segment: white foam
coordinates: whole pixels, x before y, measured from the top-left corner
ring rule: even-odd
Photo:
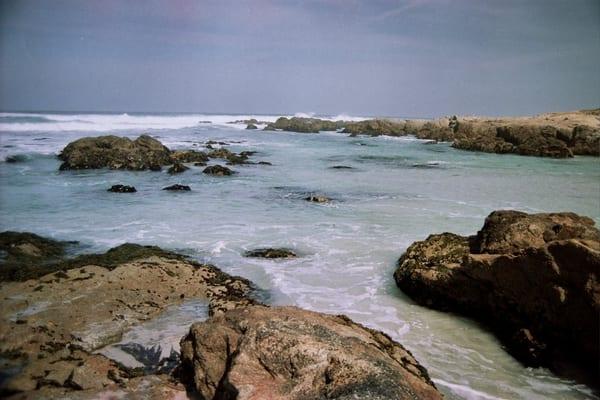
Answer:
[[[496,397],[474,389],[470,387],[465,385],[457,384],[450,383],[440,379],[432,379],[436,384],[447,387],[454,393],[463,398],[467,400],[506,400],[500,397]]]
[[[239,115],[183,114],[161,115],[163,114],[130,115],[126,113],[120,114],[54,114],[32,113],[0,113],[0,118],[7,117],[21,117],[26,118],[30,117],[45,118],[43,122],[0,122],[0,131],[13,132],[44,131],[52,132],[61,131],[105,131],[143,129],[177,129],[191,127],[200,127],[208,125],[207,121],[215,125],[226,125],[240,128],[244,124],[230,124],[230,122],[254,118],[259,120],[272,122],[276,120],[279,116]]]

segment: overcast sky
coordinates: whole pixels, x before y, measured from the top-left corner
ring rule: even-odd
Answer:
[[[377,1],[331,0],[316,1],[113,1],[54,1],[0,0],[0,110],[141,111],[243,113],[284,113],[307,112],[339,114],[424,117],[451,114],[520,115],[600,106],[600,0],[423,0]]]

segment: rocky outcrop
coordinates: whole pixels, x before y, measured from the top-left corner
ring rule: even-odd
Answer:
[[[107,191],[117,193],[133,193],[137,192],[136,188],[132,186],[118,184],[110,187]]]
[[[390,120],[380,119],[371,119],[373,120],[368,120],[356,122],[349,122],[345,123],[343,133],[348,133],[354,136],[361,134],[364,135],[377,136],[381,135],[396,136],[402,136],[406,135],[404,122],[395,122]]]
[[[398,287],[419,303],[433,308],[458,312],[475,318],[489,325],[507,345],[510,352],[527,365],[549,367],[559,373],[584,380],[598,374],[600,323],[600,232],[595,228],[593,220],[570,213],[530,214],[514,211],[496,211],[489,215],[482,229],[474,236],[466,237],[448,233],[432,235],[424,241],[413,243],[398,261],[398,267],[394,275]]]
[[[362,326],[345,317],[322,314],[291,307],[270,308],[262,306],[254,306],[227,312],[192,326],[189,333],[181,342],[182,370],[203,399],[287,399],[291,400],[310,399],[365,399],[378,400],[409,399],[441,399],[442,395],[437,390],[425,370],[405,348],[382,333]]]
[[[280,117],[274,123],[270,123],[263,129],[272,131],[277,130],[305,133],[317,133],[321,131],[334,131],[344,127],[344,121],[333,121],[314,118],[294,117],[290,118]]]
[[[172,191],[191,191],[191,190],[190,186],[178,184],[174,184],[164,188],[161,190]]]
[[[143,135],[134,140],[124,137],[110,136],[90,137],[82,138],[68,144],[58,156],[63,162],[60,167],[61,170],[78,169],[91,169],[102,168],[136,170],[144,170],[148,169],[155,170],[159,169],[163,166],[171,163],[171,151],[159,141],[147,135]]]
[[[211,165],[213,166],[206,167],[203,171],[203,173],[216,176],[229,176],[235,173],[234,172],[234,171],[226,167],[219,165]]]
[[[205,153],[200,151],[188,150],[179,150],[175,151],[172,151],[170,157],[173,163],[183,163],[200,162],[200,163],[209,161],[209,156]]]
[[[21,281],[59,270],[52,266],[64,256],[66,247],[69,243],[54,240],[42,237],[32,233],[22,232],[5,231],[0,234],[0,250],[4,255],[0,260],[0,282],[16,280]]]
[[[254,304],[252,284],[245,279],[228,275],[213,266],[194,262],[185,257],[156,247],[125,244],[101,254],[84,255],[71,259],[64,258],[62,247],[53,242],[31,234],[11,232],[0,237],[14,245],[6,247],[13,253],[39,258],[39,268],[27,276],[7,277],[0,284],[0,297],[2,301],[0,312],[0,350],[3,374],[0,384],[0,397],[19,392],[23,398],[71,398],[64,393],[76,390],[93,398],[102,398],[101,393],[120,391],[127,393],[138,392],[140,379],[160,392],[169,383],[159,377],[136,378],[147,374],[146,369],[134,369],[126,367],[117,360],[95,352],[109,344],[117,342],[131,327],[152,319],[168,308],[193,299],[206,301],[211,315]],[[55,266],[49,269],[43,268],[48,262]],[[45,254],[51,255],[53,259],[44,261]],[[22,246],[35,243],[36,249]]]
[[[297,257],[296,253],[290,249],[284,248],[260,248],[251,250],[244,253],[245,258],[246,257],[267,258],[271,259],[280,258],[293,258]]]
[[[249,130],[255,130],[259,128],[253,123],[249,123],[248,125],[247,123],[246,129]]]

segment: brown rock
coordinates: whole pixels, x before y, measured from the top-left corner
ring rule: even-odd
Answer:
[[[442,399],[441,395],[430,380],[426,371],[407,350],[384,334],[364,327],[343,316],[326,315],[290,307],[269,308],[261,305],[233,310],[192,326],[189,333],[182,341],[182,370],[189,378],[202,397],[208,399],[234,398],[239,400],[254,399],[375,399]]]
[[[529,214],[513,211],[499,211],[491,213],[477,236],[465,237],[448,233],[432,235],[424,241],[413,243],[398,261],[398,267],[394,275],[398,287],[419,303],[438,309],[458,312],[475,318],[487,324],[508,347],[509,351],[527,365],[549,367],[559,373],[585,381],[592,381],[598,372],[600,325],[600,285],[597,280],[600,273],[600,232],[595,228],[592,220],[572,213]]]

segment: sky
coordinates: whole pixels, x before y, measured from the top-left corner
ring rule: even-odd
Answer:
[[[66,1],[0,0],[0,110],[253,113],[272,114],[312,113],[375,116],[433,117],[445,115],[522,115],[600,107],[600,0],[375,0],[269,1],[114,0]]]

